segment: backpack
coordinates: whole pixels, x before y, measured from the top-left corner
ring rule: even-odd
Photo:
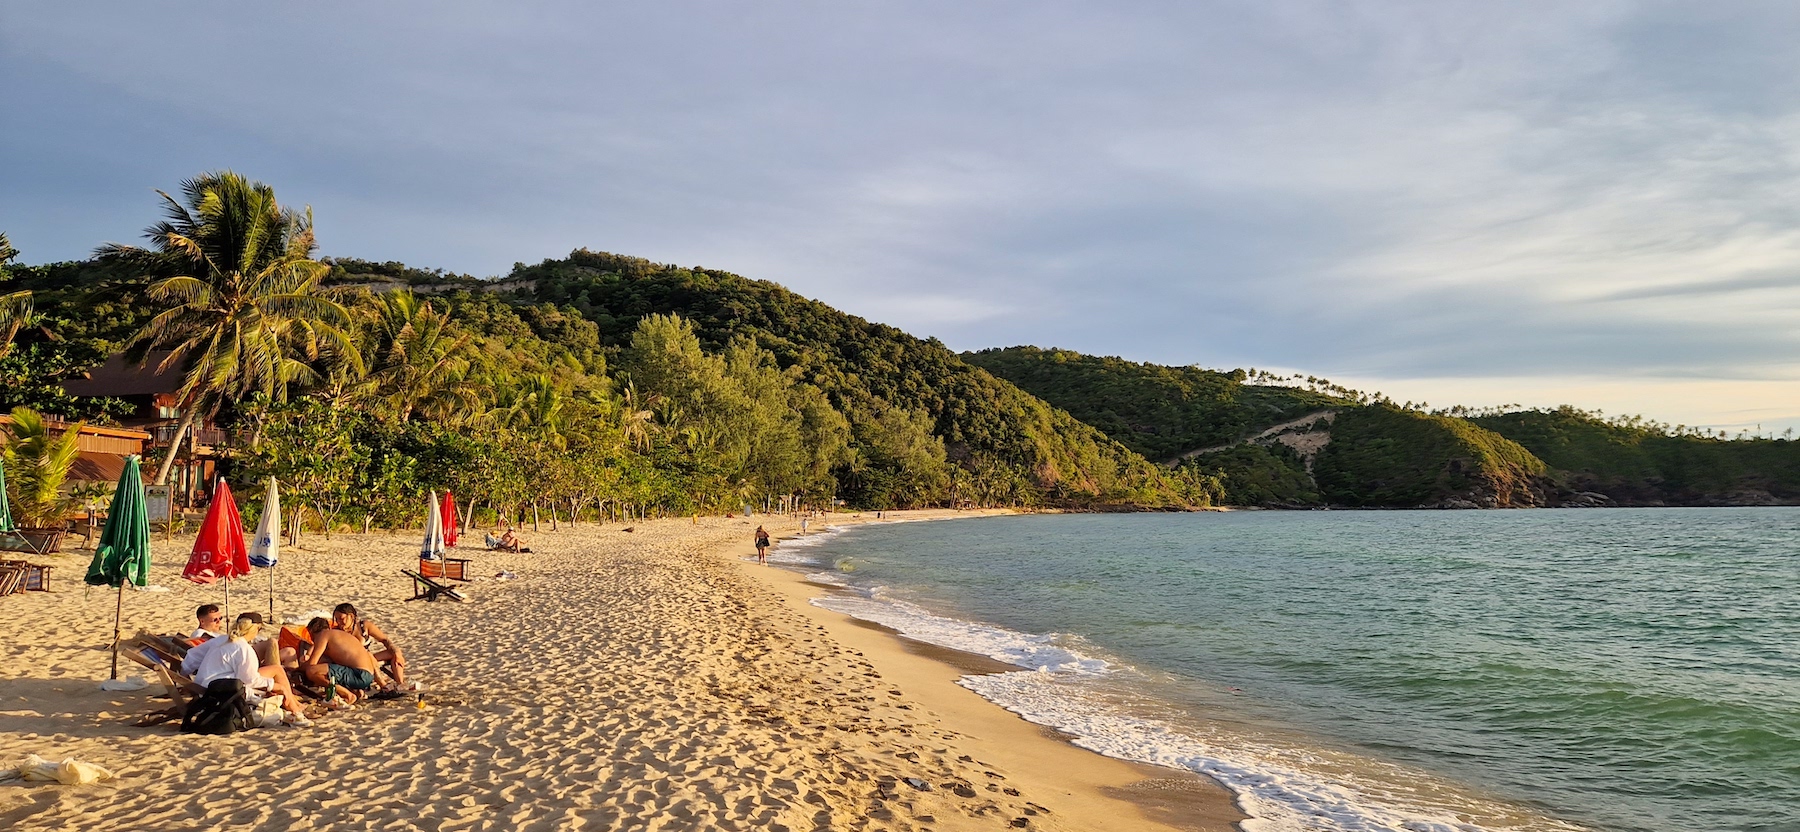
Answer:
[[[249,703],[243,683],[236,679],[218,679],[210,683],[205,693],[188,703],[181,724],[181,732],[220,735],[248,729],[256,725],[255,711]]]

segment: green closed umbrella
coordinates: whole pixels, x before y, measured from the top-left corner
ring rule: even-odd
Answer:
[[[86,584],[118,587],[119,593],[116,609],[113,649],[112,678],[117,679],[118,650],[122,612],[123,586],[127,581],[141,587],[147,584],[150,553],[150,533],[145,491],[141,478],[139,458],[134,455],[127,458],[111,503],[105,527],[85,579]]]
[[[12,517],[10,509],[10,502],[7,495],[4,467],[4,462],[0,460],[0,532],[11,532],[16,530],[16,525]]]

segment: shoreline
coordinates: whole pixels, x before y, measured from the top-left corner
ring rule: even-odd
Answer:
[[[812,605],[811,600],[839,588],[807,580],[803,574],[774,564],[766,567],[734,557],[741,570],[776,593],[789,608],[818,623],[844,643],[856,647],[888,679],[948,729],[958,732],[986,759],[1013,771],[1016,780],[1057,797],[1058,803],[1043,802],[1082,830],[1177,830],[1181,832],[1227,832],[1249,817],[1238,807],[1235,796],[1221,784],[1201,774],[1114,758],[1076,746],[1072,735],[1033,723],[956,683],[962,676],[1014,672],[1025,670],[994,659],[909,638],[892,628]],[[969,519],[1006,514],[1010,512],[926,512],[903,512],[897,521]],[[772,532],[798,531],[796,523],[772,528]],[[842,525],[884,521],[850,519],[832,523]]]

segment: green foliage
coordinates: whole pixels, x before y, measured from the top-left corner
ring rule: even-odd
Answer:
[[[10,500],[13,519],[20,525],[27,527],[50,527],[58,524],[63,516],[77,504],[76,498],[62,492],[62,487],[78,454],[79,424],[53,436],[43,416],[30,408],[18,407],[11,411],[5,441],[6,498]]]
[[[1222,502],[1229,505],[1246,506],[1292,507],[1321,505],[1323,500],[1313,479],[1300,456],[1286,445],[1247,443],[1207,453],[1183,462],[1181,468],[1216,477],[1223,486]]]
[[[1246,371],[1221,372],[1191,367],[1172,367],[1127,361],[1121,358],[1089,356],[1066,350],[1021,346],[962,354],[964,359],[1010,382],[1096,428],[1135,451],[1153,459],[1170,459],[1189,451],[1231,443],[1270,426],[1311,413],[1351,404],[1343,398],[1293,387],[1248,384]]]
[[[1782,439],[1748,438],[1729,441],[1633,419],[1611,421],[1567,406],[1550,411],[1532,410],[1476,417],[1473,422],[1515,441],[1559,470],[1559,478],[1572,490],[1601,492],[1624,504],[1680,504],[1695,505],[1800,501],[1800,444]]]
[[[1437,416],[1382,404],[1341,410],[1332,427],[1330,443],[1319,453],[1313,469],[1322,495],[1332,504],[1373,507],[1400,507],[1439,504],[1446,500],[1464,500],[1483,506],[1512,507],[1543,504],[1547,465],[1528,450],[1498,434],[1460,419]]]
[[[1185,485],[1088,425],[972,365],[937,344],[835,310],[769,283],[714,270],[677,268],[629,257],[579,250],[566,259],[517,268],[507,281],[537,301],[573,311],[596,324],[602,345],[624,348],[645,316],[676,314],[691,325],[701,349],[719,353],[741,338],[770,353],[781,371],[817,388],[850,425],[854,458],[838,466],[840,478],[855,477],[857,484],[843,492],[852,499],[895,500],[902,506],[958,500],[958,487],[1019,504],[1094,505],[1129,501],[1152,506],[1186,506]],[[897,409],[923,415],[944,448],[946,463],[961,471],[943,477],[919,471],[919,479],[895,486],[894,448],[907,447],[904,431],[890,414]],[[902,430],[883,447],[874,444],[890,430]],[[919,461],[930,456],[901,455]]]
[[[55,333],[68,326],[68,322],[36,313],[29,318],[32,325],[19,334],[8,351],[0,352],[0,410],[25,407],[62,418],[113,423],[131,410],[128,404],[116,398],[71,396],[63,389],[62,382],[83,377],[86,371],[103,362],[106,356],[93,342],[64,340]]]

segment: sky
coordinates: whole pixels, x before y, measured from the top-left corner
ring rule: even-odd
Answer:
[[[960,350],[1031,343],[1163,364],[1300,372],[1430,405],[1564,405],[1733,431],[1800,427],[1800,122],[1800,6],[1792,3],[1342,2],[653,2],[31,2],[0,0],[0,225],[28,264],[82,258],[103,242],[134,242],[159,215],[157,194],[203,171],[231,169],[273,185],[284,204],[313,208],[322,253],[488,276],[584,247],[760,278]]]

